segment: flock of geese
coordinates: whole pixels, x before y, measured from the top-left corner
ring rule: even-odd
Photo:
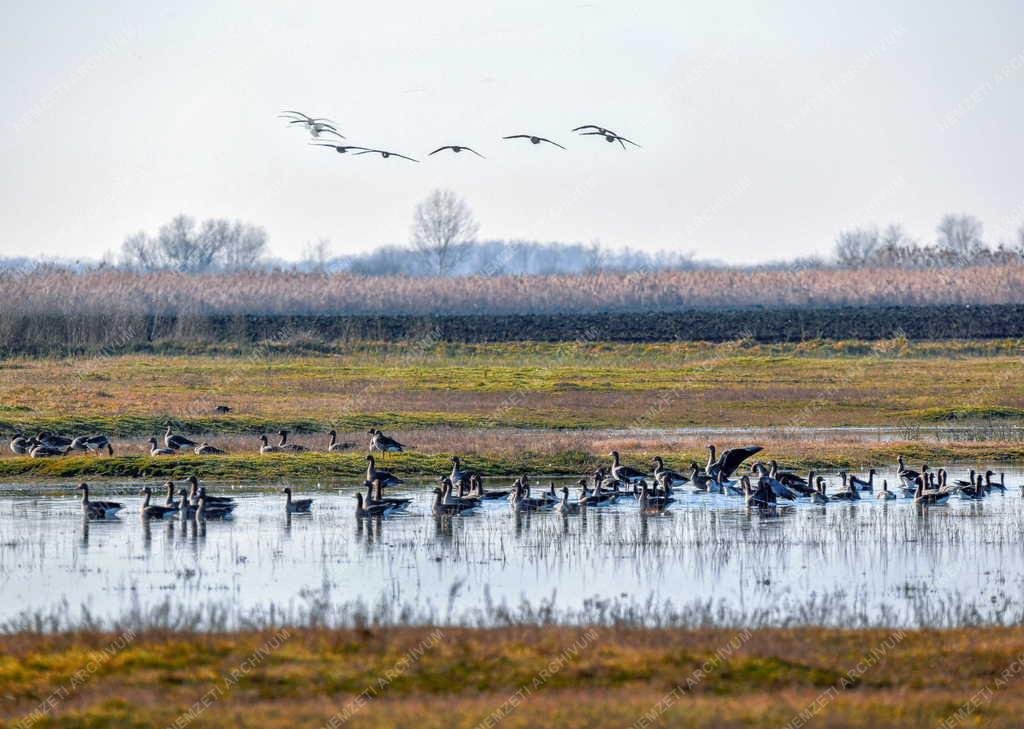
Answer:
[[[760,446],[736,447],[719,453],[714,445],[708,445],[708,459],[704,467],[693,461],[683,473],[669,469],[659,455],[652,459],[649,472],[623,464],[618,451],[610,452],[611,464],[597,468],[589,477],[578,479],[578,497],[571,499],[569,486],[536,488],[527,474],[517,477],[508,489],[492,490],[485,487],[483,474],[465,468],[460,457],[452,456],[452,472],[438,477],[439,485],[433,489],[431,512],[436,516],[451,516],[470,513],[489,501],[507,500],[513,510],[524,512],[551,510],[568,516],[588,510],[632,501],[645,514],[665,512],[686,485],[699,493],[740,496],[748,506],[766,509],[805,498],[816,504],[857,501],[871,497],[885,501],[903,497],[922,505],[940,506],[954,496],[964,499],[982,499],[994,491],[1006,491],[1004,473],[997,482],[992,471],[976,473],[973,469],[967,479],[948,482],[946,469],[933,470],[926,464],[918,471],[907,468],[901,455],[897,461],[898,488],[890,489],[887,479],[876,484],[876,469],[869,470],[865,479],[840,470],[841,487],[829,493],[825,478],[812,470],[805,476],[781,469],[775,460],[753,462],[748,472],[736,477],[740,465],[764,449]],[[152,504],[153,492],[148,486],[142,489],[141,516],[145,519],[230,519],[237,505],[231,497],[209,495],[194,476],[188,477],[189,488],[177,488],[172,481],[165,482],[166,496],[163,504]],[[412,498],[384,497],[384,489],[405,483],[394,473],[378,468],[372,452],[366,456],[365,493],[356,491],[356,518],[385,516],[408,508]],[[91,519],[113,519],[124,507],[120,502],[91,500],[87,483],[79,484],[83,514]],[[383,453],[402,452],[406,447],[374,427],[370,429],[369,450]],[[294,499],[290,488],[284,488],[285,510],[290,514],[311,512],[313,499]],[[169,431],[165,437],[166,451],[197,444]],[[281,444],[269,447],[263,435],[264,448],[305,450],[300,445],[287,443],[287,432],[280,432]],[[332,443],[336,443],[336,434],[332,431]]]
[[[384,159],[395,157],[414,162],[421,161],[412,157],[383,149],[359,146],[343,143],[322,141],[329,135],[340,140],[347,139],[338,130],[333,121],[327,118],[310,116],[302,112],[294,110],[285,110],[278,114],[280,118],[286,119],[289,127],[293,126],[306,130],[311,138],[318,141],[309,142],[314,146],[320,146],[332,149],[338,153],[343,154],[351,152],[355,155],[375,154]],[[591,124],[584,124],[570,130],[582,136],[593,136],[602,138],[609,143],[618,143],[625,150],[627,144],[640,148],[640,145],[625,137],[602,126]],[[533,134],[520,133],[503,136],[503,140],[526,140],[534,145],[547,144],[565,150],[563,145],[546,137]],[[443,152],[450,152],[456,154],[466,151],[483,159],[487,159],[483,155],[467,145],[457,144],[446,144],[435,149],[426,155],[431,156]]]

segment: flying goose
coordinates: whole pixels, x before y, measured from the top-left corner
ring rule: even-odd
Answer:
[[[148,441],[151,447],[150,450],[150,455],[156,457],[154,456],[176,455],[177,451],[173,448],[168,447],[162,448],[158,446],[158,442],[155,437],[151,437]]]
[[[211,445],[204,441],[198,445],[193,450],[196,455],[219,455],[226,454],[226,451]]]
[[[384,150],[376,149],[369,149],[355,153],[355,156],[367,154],[380,154],[383,159],[386,159],[390,157],[396,157],[408,160],[414,162],[419,162],[419,160],[400,154]]]
[[[642,146],[606,128],[596,125],[586,124],[572,129],[573,132],[579,132],[583,135],[595,135],[604,137],[607,142],[619,142],[623,149],[625,149],[625,145],[623,141],[638,147]]]
[[[396,440],[387,436],[378,429],[372,428],[367,432],[371,435],[370,444],[370,451],[376,450],[385,453],[396,453],[404,451],[405,446],[400,443]]]
[[[517,134],[515,135],[504,136],[503,139],[507,140],[516,139],[528,139],[534,146],[544,142],[548,143],[565,150],[566,148],[560,144],[549,139],[529,134]]]
[[[147,486],[141,490],[145,497],[141,509],[141,516],[145,519],[162,519],[168,516],[173,516],[178,511],[178,507],[173,505],[151,505],[152,490]]]
[[[315,138],[319,137],[321,133],[331,133],[343,139],[345,138],[336,130],[332,121],[325,118],[313,118],[301,112],[290,110],[285,110],[278,116],[289,120],[289,125],[295,124],[299,124],[305,127],[309,132],[311,136]]]
[[[485,159],[485,157],[477,152],[473,149],[466,146],[456,145],[447,145],[438,148],[428,154],[429,157],[443,150],[450,150],[457,154],[465,150],[471,152],[481,158]]]
[[[303,445],[286,442],[290,431],[285,430],[281,430],[276,434],[279,436],[280,440],[277,446],[279,451],[288,452],[304,452],[308,450]]]
[[[326,142],[309,142],[310,146],[319,146],[333,148],[338,154],[344,154],[351,150],[371,151],[367,148],[361,147],[360,146],[335,144]]]
[[[368,463],[366,474],[366,482],[372,482],[378,479],[383,487],[397,486],[405,482],[390,472],[377,469],[375,465],[375,459],[373,455],[368,455],[364,458]]]
[[[168,422],[164,438],[165,447],[177,450],[184,447],[192,448],[199,444],[183,435],[172,434],[172,426]]]
[[[743,461],[761,451],[764,447],[758,446],[751,446],[728,449],[722,452],[720,457],[716,458],[716,448],[715,444],[709,444],[707,448],[709,452],[709,457],[705,470],[710,477],[715,478],[720,472],[725,480],[731,476]]]
[[[348,443],[340,442],[337,439],[337,434],[335,430],[330,430],[328,434],[329,436],[329,442],[327,448],[327,452],[337,452],[346,450],[352,447],[352,444]]]
[[[433,489],[434,497],[432,504],[432,513],[437,516],[448,515],[456,515],[471,511],[478,506],[474,504],[457,503],[448,503],[444,501],[443,493],[441,488],[436,487]]]
[[[313,499],[309,498],[299,499],[293,499],[292,495],[292,491],[290,487],[285,487],[282,491],[286,496],[286,513],[310,513]]]
[[[689,478],[665,467],[663,460],[660,456],[655,456],[652,460],[652,465],[654,466],[653,475],[656,482],[664,488],[670,488],[676,485],[682,485],[689,482]]]
[[[109,501],[91,501],[89,498],[89,486],[84,482],[79,484],[76,489],[82,491],[82,496],[81,501],[83,512],[89,519],[107,519],[114,518],[123,507],[121,503]]]
[[[651,476],[631,467],[625,466],[620,463],[620,457],[618,451],[613,450],[609,454],[613,460],[611,468],[611,473],[614,478],[625,483],[639,483],[639,481],[651,478]]]

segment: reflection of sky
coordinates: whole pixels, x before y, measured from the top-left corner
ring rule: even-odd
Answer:
[[[95,616],[117,616],[133,601],[146,608],[168,601],[191,609],[214,604],[246,616],[255,606],[301,607],[326,584],[332,601],[407,604],[446,611],[453,583],[461,586],[453,607],[456,614],[482,609],[486,598],[515,607],[523,598],[535,606],[553,597],[561,609],[578,610],[587,597],[680,605],[710,601],[736,611],[774,610],[777,617],[792,617],[809,596],[845,592],[847,601],[874,617],[884,608],[903,616],[915,598],[958,598],[985,606],[995,596],[1020,594],[1024,560],[1018,537],[1022,527],[1019,488],[978,503],[952,500],[949,506],[920,512],[908,499],[882,503],[868,496],[856,506],[838,502],[822,508],[800,503],[775,518],[748,513],[736,498],[686,493],[667,515],[642,519],[631,504],[564,520],[555,514],[514,515],[503,500],[490,504],[480,513],[441,527],[431,516],[424,490],[408,514],[359,525],[354,518],[352,496],[329,490],[317,493],[313,515],[285,518],[280,497],[240,490],[238,516],[234,523],[209,523],[204,534],[177,522],[140,522],[135,487],[107,488],[128,506],[119,522],[84,524],[73,497],[32,496],[32,487],[3,486],[8,493],[0,504],[0,621],[26,611],[45,611],[65,600],[74,610],[85,603]],[[1006,477],[1017,485],[1024,475],[1017,470]]]
[[[1018,171],[1023,165],[1020,35],[1024,6],[1011,0],[984,3],[862,0],[831,3],[665,0],[633,5],[599,1],[480,3],[464,0],[279,4],[268,0],[188,0],[159,4],[107,0],[71,2],[5,3],[0,48],[0,220],[0,253],[97,257],[139,229],[152,230],[178,213],[241,218],[267,227],[275,254],[296,258],[305,243],[328,237],[338,253],[407,240],[412,207],[434,187],[449,187],[468,197],[486,237],[574,241],[688,250],[734,261],[824,252],[841,227],[903,221],[914,235],[929,240],[942,213],[966,210],[982,217],[992,240],[1009,239],[1021,221]],[[273,117],[285,107],[333,118],[350,140],[420,157],[441,144],[469,144],[488,157],[434,157],[420,165],[368,157],[350,159],[306,146],[302,133]],[[568,129],[583,123],[602,124],[642,143],[645,149],[625,152],[595,138],[575,139]],[[520,131],[541,134],[566,144],[566,152],[499,140]]]

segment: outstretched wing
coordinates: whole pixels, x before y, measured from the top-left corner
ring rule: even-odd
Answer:
[[[602,127],[596,125],[590,124],[586,124],[572,129],[572,131],[576,132],[585,129],[590,129],[597,130],[598,133],[604,133],[606,130]]]
[[[744,447],[729,449],[722,453],[717,464],[723,477],[727,478],[732,475],[742,462],[764,449],[760,446],[749,446]]]
[[[468,147],[463,148],[471,152],[479,157],[483,159],[487,159],[484,156],[473,149]]]
[[[392,152],[388,152],[389,156],[396,157],[419,163],[419,160],[400,154]]]
[[[450,146],[443,146],[436,149],[428,154],[428,156],[430,156],[437,153],[438,152],[448,149],[452,149],[453,148],[449,145]]]
[[[565,150],[566,148],[560,144],[549,139],[541,137],[538,137],[539,140],[553,145]]]
[[[518,134],[516,135],[504,136],[503,139],[520,139],[518,138],[530,139],[532,135],[524,134]]]

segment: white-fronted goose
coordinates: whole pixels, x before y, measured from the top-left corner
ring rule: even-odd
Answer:
[[[742,493],[746,504],[750,506],[765,507],[770,507],[776,504],[777,498],[767,476],[763,476],[759,477],[757,489],[752,489],[749,476],[743,475],[740,480]]]
[[[511,490],[498,490],[494,491],[486,490],[481,475],[476,473],[470,474],[470,494],[482,500],[488,500],[506,498],[511,494]]]
[[[188,479],[190,487],[189,490],[189,497],[191,505],[197,505],[199,497],[206,493],[206,489],[201,487],[196,476],[191,474]],[[231,497],[225,497],[206,495],[208,506],[212,506],[234,509],[236,505],[235,499]]]
[[[760,479],[767,483],[778,498],[789,500],[796,500],[796,495],[794,491],[776,479],[770,477],[768,470],[763,463],[758,462],[754,466],[753,470],[759,475]],[[724,470],[720,470],[719,473],[724,473]],[[759,486],[761,481],[759,479]]]
[[[652,460],[653,470],[653,475],[656,482],[664,488],[670,488],[676,486],[681,486],[689,482],[689,478],[665,467],[663,459],[659,456],[655,456]]]
[[[367,490],[366,504],[390,504],[395,510],[404,509],[412,503],[412,499],[408,498],[389,497],[385,498],[382,491],[383,486],[379,478],[372,481],[363,482]]]
[[[924,479],[919,478],[916,484],[914,499],[916,503],[933,506],[945,505],[951,495],[950,493],[935,489],[926,490],[924,487]]]
[[[450,459],[453,466],[449,477],[453,486],[457,487],[464,482],[468,482],[469,472],[461,470],[461,460],[459,456],[454,456]]]
[[[329,441],[327,447],[327,452],[338,452],[350,449],[354,444],[343,442],[338,442],[336,430],[331,429],[328,434],[329,436]]]
[[[433,489],[434,497],[432,504],[432,514],[439,516],[452,516],[468,512],[476,508],[476,504],[452,503],[446,503],[443,494],[442,489],[436,487]]]
[[[399,485],[404,483],[404,481],[390,472],[377,469],[375,465],[375,459],[373,455],[368,455],[364,458],[368,463],[366,474],[366,482],[372,482],[378,479],[383,487],[390,487]]]
[[[49,446],[55,448],[68,448],[71,444],[73,439],[48,431],[42,431],[35,437],[39,444]]]
[[[227,520],[233,518],[234,505],[229,506],[219,505],[214,505],[209,503],[205,488],[200,488],[198,501],[196,507],[196,518],[201,521],[208,520]]]
[[[158,442],[155,437],[151,437],[148,441],[150,445],[150,455],[155,457],[160,456],[175,455],[178,453],[175,449],[167,447],[162,448],[158,446]]]
[[[702,471],[696,462],[692,462],[690,468],[691,473],[690,480],[696,491],[708,492],[709,484],[713,483],[713,479],[704,471]]]
[[[27,455],[33,447],[40,443],[34,438],[18,434],[11,439],[9,446],[11,451],[17,455]]]
[[[897,459],[898,468],[897,469],[897,477],[906,485],[912,486],[916,480],[921,474],[905,467],[904,459],[902,455],[899,455]]]
[[[165,447],[177,450],[183,448],[192,448],[199,444],[183,435],[172,433],[172,426],[168,422],[164,438]]]
[[[529,497],[526,493],[526,489],[521,479],[516,481],[512,502],[513,508],[519,511],[534,511],[554,508],[555,504],[547,499]]]
[[[357,156],[367,154],[379,154],[383,159],[387,159],[391,157],[395,157],[418,163],[419,160],[397,153],[379,149],[368,149],[366,150],[354,153]]]
[[[166,517],[176,515],[179,507],[172,505],[151,505],[152,490],[147,486],[141,490],[145,497],[141,509],[141,516],[145,519],[162,519]]]
[[[32,447],[29,452],[30,457],[35,458],[57,457],[66,455],[70,449],[68,446],[63,447],[44,444],[40,444]]]
[[[175,505],[175,484],[171,481],[167,481],[164,485],[167,491],[165,501],[165,505],[170,506]]]
[[[107,436],[100,434],[88,436],[79,436],[73,439],[69,446],[70,450],[75,450],[99,452],[106,449],[112,456],[112,448],[109,440]]]
[[[569,500],[569,489],[566,485],[561,488],[562,497],[558,505],[555,507],[558,512],[565,515],[579,514],[585,506],[577,502],[572,504]]]
[[[641,512],[648,513],[654,513],[663,511],[667,508],[669,504],[675,501],[673,497],[653,495],[649,493],[646,480],[641,480],[639,486],[640,491],[638,501]]]
[[[858,489],[854,488],[849,482],[848,475],[844,470],[839,472],[842,482],[842,489],[831,496],[831,500],[839,500],[854,501],[861,500]]]
[[[282,491],[286,496],[286,513],[310,513],[313,499],[309,498],[297,499],[293,499],[291,487],[285,487]]]
[[[892,500],[896,498],[896,494],[888,490],[887,480],[883,479],[882,486],[880,491],[875,492],[875,498],[882,500]]]
[[[811,502],[817,504],[826,504],[831,500],[825,492],[825,479],[819,475],[817,478],[813,480],[815,488],[814,492],[811,496]]]
[[[227,454],[225,450],[215,447],[204,441],[198,445],[193,450],[196,455],[220,455]]]
[[[123,507],[122,503],[110,501],[91,501],[89,497],[89,486],[84,482],[79,484],[75,489],[82,492],[81,501],[83,512],[88,519],[107,519],[114,518]]]
[[[612,492],[607,492],[603,490],[603,483],[601,479],[595,478],[595,487],[593,491],[589,493],[586,492],[586,482],[583,478],[577,482],[582,488],[583,492],[578,502],[588,507],[598,507],[610,505],[616,502],[618,497]]]
[[[866,481],[859,478],[855,475],[850,475],[850,483],[852,487],[857,488],[863,491],[873,491],[874,478],[876,470],[872,468],[868,473],[868,478]]]
[[[991,478],[995,473],[989,469],[985,474],[985,486],[988,491],[996,490],[1005,492],[1006,491],[1004,474],[1000,474],[1000,481],[995,481]]]
[[[769,477],[773,478],[792,490],[804,496],[809,496],[814,489],[813,484],[809,484],[807,480],[795,473],[780,470],[777,460],[773,459],[769,461]]]

